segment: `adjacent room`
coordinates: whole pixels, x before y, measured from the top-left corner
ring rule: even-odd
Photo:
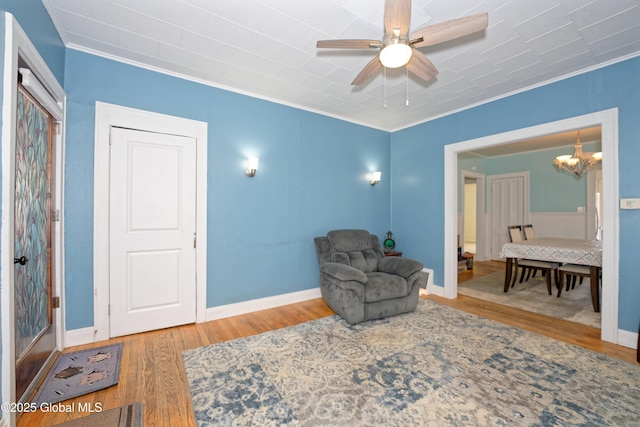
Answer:
[[[0,334],[2,416],[0,426],[99,425],[347,425],[631,425],[640,423],[640,293],[635,266],[636,243],[640,238],[640,143],[640,4],[635,0],[550,1],[504,0],[378,0],[367,2],[328,0],[161,0],[0,0],[3,72],[1,129]]]
[[[584,153],[601,152],[601,128],[594,127],[545,136],[459,154],[460,191],[460,216],[458,228],[464,244],[461,252],[474,255],[474,266],[483,266],[482,261],[501,260],[500,252],[504,243],[508,242],[507,230],[509,226],[528,224],[538,237],[585,239],[602,239],[602,168],[599,161],[581,177],[557,171],[553,162],[558,155],[573,154],[575,144],[579,140]],[[459,263],[459,292],[472,296],[600,328],[600,313],[593,310],[588,286],[581,287],[585,278],[565,289],[562,296],[550,301],[545,285],[545,277],[536,271],[523,275],[520,271],[518,280],[508,293],[503,292],[504,268],[487,276],[469,269],[466,261]],[[515,193],[520,187],[510,185],[521,179],[526,180],[527,196]],[[508,191],[501,190],[509,184]],[[577,292],[567,293],[575,288]]]

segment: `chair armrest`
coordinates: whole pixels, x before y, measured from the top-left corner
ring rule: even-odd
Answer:
[[[379,272],[382,272],[400,276],[406,279],[414,273],[422,270],[423,264],[417,261],[408,258],[394,257],[385,257],[380,259],[379,259],[377,268]]]
[[[328,275],[333,277],[338,280],[343,281],[355,281],[364,284],[366,283],[368,279],[365,273],[355,268],[345,264],[329,262],[330,263],[324,263],[320,268],[320,272]]]

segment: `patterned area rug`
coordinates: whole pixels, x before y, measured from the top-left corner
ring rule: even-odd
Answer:
[[[75,352],[61,354],[39,390],[35,400],[36,405],[44,403],[55,403],[86,394],[109,387],[118,383],[122,345],[122,343]]]
[[[501,271],[468,281],[460,282],[458,286],[458,292],[465,295],[545,315],[551,317],[559,318],[594,327],[600,329],[601,325],[601,314],[594,312],[591,299],[589,278],[585,278],[582,285],[576,283],[575,288],[568,291],[563,290],[560,298],[556,297],[557,293],[555,286],[555,281],[551,282],[553,295],[548,295],[545,279],[540,274],[526,282],[518,283],[510,289],[508,293],[503,293],[505,272]]]
[[[416,312],[350,326],[336,315],[287,328],[184,352],[183,356],[197,424],[201,426],[257,425],[346,426],[394,425],[398,426],[489,425],[493,426],[532,425],[544,426],[559,425],[640,425],[640,365],[628,363],[421,299]]]

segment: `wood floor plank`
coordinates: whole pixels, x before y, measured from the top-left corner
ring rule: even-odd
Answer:
[[[277,329],[328,316],[335,314],[321,298],[294,304],[239,316],[112,339],[98,343],[70,348],[64,352],[80,350],[120,342],[124,343],[119,384],[91,395],[78,397],[64,403],[100,402],[105,410],[135,402],[145,403],[145,426],[195,426],[194,417],[181,353],[186,350]],[[424,297],[445,305],[599,352],[633,363],[636,358],[635,350],[603,342],[599,339],[601,331],[590,327],[480,300],[462,295],[455,299],[446,299],[434,296]],[[18,427],[43,427],[88,415],[77,413],[64,414],[39,412],[22,414],[18,419]],[[490,263],[475,262],[473,270],[461,273],[458,280],[463,281],[504,269],[504,263]]]

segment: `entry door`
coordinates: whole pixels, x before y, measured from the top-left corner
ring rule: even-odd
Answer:
[[[491,253],[492,259],[499,259],[499,254],[503,245],[509,241],[507,230],[508,225],[521,225],[525,223],[528,218],[528,197],[525,190],[528,185],[526,182],[526,177],[521,175],[511,176],[498,176],[490,177],[491,199]]]
[[[16,386],[16,398],[19,400],[56,348],[56,327],[53,312],[52,261],[51,198],[52,188],[52,170],[53,120],[50,114],[37,103],[23,88],[19,85],[17,100],[17,119],[15,153],[15,231],[14,244],[15,324]]]
[[[196,322],[196,260],[195,255],[196,209],[196,142],[193,138],[118,128],[111,128],[110,212],[110,336],[118,336]]]

